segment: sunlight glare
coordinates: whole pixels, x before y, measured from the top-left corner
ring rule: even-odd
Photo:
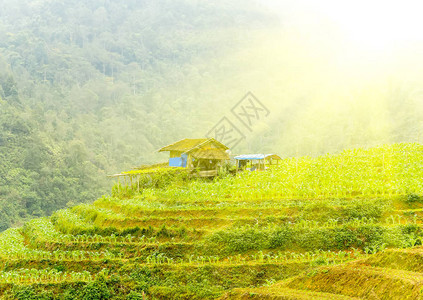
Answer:
[[[334,23],[349,40],[359,48],[367,48],[367,50],[382,50],[388,48],[392,49],[423,42],[423,2],[414,0],[393,1],[367,0],[346,1],[326,0],[317,1],[305,0],[290,1],[262,0],[263,3],[269,6],[273,9],[282,13],[287,10],[291,10],[293,5],[298,10],[303,10],[311,11],[321,17],[327,18]]]

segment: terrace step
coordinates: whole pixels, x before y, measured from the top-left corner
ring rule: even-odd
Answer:
[[[388,268],[392,269],[409,271],[423,273],[423,247],[417,247],[419,248],[403,249],[390,249],[380,253],[371,256],[362,262],[364,264],[370,265],[375,267]]]
[[[415,272],[385,268],[366,266],[359,263],[348,263],[340,266],[319,269],[316,274],[303,275],[292,279],[285,283],[284,286],[295,289],[308,290],[337,294],[368,299],[423,299],[420,292],[423,287],[423,274]]]
[[[278,205],[275,207],[268,208],[252,207],[225,207],[227,206],[209,208],[177,209],[166,208],[162,209],[148,209],[128,204],[128,205],[121,204],[105,205],[101,203],[89,208],[93,210],[96,207],[109,210],[112,212],[133,217],[182,217],[190,218],[213,217],[235,217],[239,216],[250,217],[280,216],[291,215],[297,212],[295,208]]]
[[[127,259],[141,257],[145,257],[154,253],[163,253],[170,257],[180,257],[182,253],[187,253],[193,250],[193,243],[163,243],[159,244],[133,243],[118,243],[98,242],[100,243],[92,242],[87,243],[63,242],[50,242],[52,243],[38,244],[37,249],[52,251],[60,250],[65,251],[75,251],[80,250],[97,252],[108,251],[112,253],[116,256],[121,255],[122,258]]]
[[[224,300],[248,300],[252,299],[285,300],[307,300],[311,299],[318,300],[330,299],[337,300],[348,300],[359,299],[361,298],[352,297],[341,295],[311,291],[299,290],[294,289],[273,287],[267,287],[255,289],[236,289],[228,293],[219,299]]]
[[[204,230],[211,229],[214,231],[236,225],[252,225],[256,224],[260,221],[255,218],[239,218],[235,219],[223,218],[213,218],[205,217],[203,218],[128,218],[120,219],[116,218],[110,219],[103,219],[101,223],[95,222],[95,225],[102,227],[114,227],[121,229],[135,227],[146,228],[148,227],[159,228],[163,226],[180,228],[184,227],[188,230],[195,228]]]
[[[217,210],[183,210],[179,211],[169,210],[160,210],[144,211],[135,214],[122,212],[121,210],[115,211],[111,209],[102,208],[98,209],[91,207],[82,206],[74,208],[73,212],[79,216],[84,222],[102,227],[130,228],[135,227],[145,228],[150,226],[155,227],[167,226],[191,228],[212,228],[215,230],[234,225],[244,225],[248,224],[252,225],[266,220],[266,215],[263,214],[264,210],[250,210],[240,209],[229,211],[223,209]],[[283,223],[290,219],[286,210],[282,211],[273,209],[265,209],[269,217],[271,217],[272,223]]]
[[[245,288],[254,284],[265,284],[265,281],[275,277],[278,280],[283,280],[310,269],[309,263],[289,263],[285,264],[275,263],[242,263],[238,264],[216,263],[197,263],[169,264],[165,263],[159,264],[151,264],[140,263],[133,260],[128,261],[124,260],[103,260],[91,261],[87,260],[79,261],[68,260],[64,261],[50,260],[42,260],[38,261],[30,260],[17,260],[9,261],[0,261],[0,265],[5,272],[20,268],[24,264],[26,268],[39,270],[60,268],[65,272],[77,272],[88,271],[92,274],[96,274],[105,269],[109,270],[110,274],[128,275],[128,270],[145,269],[149,269],[164,281],[167,277],[175,275],[179,277],[181,285],[188,284],[191,279],[191,275],[197,276],[207,270],[214,274],[211,278],[216,284],[230,288],[241,287]]]

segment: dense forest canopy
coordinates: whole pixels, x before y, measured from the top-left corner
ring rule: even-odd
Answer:
[[[142,164],[164,161],[166,157],[155,151],[162,146],[184,137],[202,137],[224,116],[235,122],[230,109],[249,91],[253,92],[271,113],[248,130],[236,122],[246,137],[232,152],[278,152],[281,156],[312,155],[336,151],[349,147],[418,140],[422,131],[421,61],[416,60],[416,48],[402,50],[402,54],[368,56],[350,47],[335,25],[304,13],[291,13],[295,8],[290,1],[280,1],[281,14],[277,14],[261,1],[222,1],[175,0],[135,1],[100,0],[80,1],[54,0],[0,0],[0,231],[30,217],[49,214],[56,209],[92,200],[106,192],[109,185],[106,175]]]

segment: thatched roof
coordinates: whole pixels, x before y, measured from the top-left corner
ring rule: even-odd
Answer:
[[[228,153],[227,152],[220,149],[212,148],[200,148],[192,151],[190,151],[190,153],[194,158],[199,159],[210,159],[225,160],[229,160],[230,158]]]
[[[189,150],[207,141],[207,139],[203,138],[205,139],[184,139],[164,147],[158,150],[159,152],[170,151],[177,151],[184,152]]]
[[[188,153],[195,150],[209,148],[213,148],[209,146],[212,144],[214,146],[213,149],[220,149],[224,151],[228,149],[230,149],[229,148],[216,140],[212,138],[205,138],[201,139],[184,139],[164,147],[158,150],[159,152],[170,151],[177,151],[185,153]]]

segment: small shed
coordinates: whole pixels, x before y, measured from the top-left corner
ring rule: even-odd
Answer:
[[[204,138],[202,139],[184,139],[164,147],[158,150],[160,152],[170,152],[169,162],[169,166],[174,167],[182,167],[190,169],[199,169],[199,176],[204,177],[213,176],[217,175],[217,168],[229,159],[229,148],[213,138]]]
[[[236,159],[236,164],[237,170],[246,168],[249,163],[250,163],[250,169],[251,171],[258,170],[265,170],[266,168],[266,163],[271,164],[275,161],[278,163],[278,161],[282,159],[277,155],[275,154],[246,154],[242,155],[239,155],[234,157],[235,161]]]

